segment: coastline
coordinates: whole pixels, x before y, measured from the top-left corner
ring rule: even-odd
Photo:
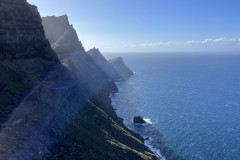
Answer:
[[[111,101],[111,104],[114,109],[116,114],[117,114],[118,117],[122,119],[125,126],[130,130],[137,134],[138,134],[140,133],[136,133],[133,129],[129,127],[125,119],[119,115],[119,110],[120,110],[117,106],[114,100],[113,101],[113,96],[116,94],[120,94],[119,92],[123,91],[123,89],[119,87],[119,83],[120,84],[122,80],[120,80],[115,82],[114,82],[118,89],[118,91],[114,91],[110,93],[109,97]],[[161,150],[153,147],[151,144],[152,138],[148,136],[139,135],[144,139],[144,143],[160,160],[168,160],[161,154]],[[142,124],[144,125],[139,124],[142,126],[150,125],[152,124],[150,119],[148,119],[147,122],[147,124]],[[149,138],[149,140],[147,140],[144,138]],[[135,75],[135,72],[134,73]]]

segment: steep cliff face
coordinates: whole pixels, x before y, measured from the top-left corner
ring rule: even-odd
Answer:
[[[69,27],[69,21],[67,15],[62,15],[64,16],[55,17],[57,16],[52,16],[42,17],[42,25],[44,26],[45,34],[47,38],[50,42],[52,44],[54,44],[64,33]]]
[[[68,54],[74,51],[77,46],[82,46],[81,42],[80,43],[76,32],[76,31],[73,27],[73,26],[69,24],[68,16],[64,15],[59,17],[53,16],[43,17],[42,20],[43,20],[42,23],[44,27],[46,36],[49,40],[51,43],[53,49],[54,49],[58,56],[60,60],[62,60],[68,56],[70,56]],[[82,47],[81,50],[84,51],[84,48]]]
[[[126,128],[122,121],[122,119],[118,118],[111,103],[109,96],[110,92],[118,90],[112,80],[112,76],[116,73],[112,66],[105,59],[98,50],[94,49],[87,54],[81,45],[77,45],[74,52],[65,52],[66,57],[61,61],[68,66],[67,70],[75,74],[80,78],[77,82],[81,82],[79,86],[84,86],[85,89],[78,94],[73,95],[80,95],[79,99],[83,99],[83,97],[90,100],[83,106],[79,107],[79,112],[77,114],[76,118],[70,121],[58,140],[48,149],[48,153],[44,155],[45,159],[73,159],[71,160],[78,159],[127,159],[131,160],[136,159],[158,159],[143,143],[143,138]],[[74,83],[70,83],[76,88],[79,84]],[[109,74],[107,67],[111,68],[112,72]],[[61,26],[55,26],[55,28],[61,28]],[[47,37],[51,37],[51,35],[46,35]],[[61,87],[59,88],[63,89],[66,87]],[[47,30],[46,34],[50,32]],[[48,22],[49,25],[52,22]],[[49,27],[45,27],[46,30]],[[70,41],[73,39],[67,39]],[[72,85],[66,85],[71,87]],[[70,44],[69,42],[65,42]],[[67,47],[62,45],[63,47]]]
[[[27,3],[26,0],[0,0],[0,13],[1,11],[0,18],[0,60],[7,59],[33,58],[39,57],[40,58],[57,61],[56,55],[51,49],[50,45],[48,41],[45,37],[43,27],[41,24],[41,19],[36,7]]]
[[[87,52],[99,67],[110,77],[114,80],[116,81],[122,79],[127,78],[132,75],[133,75],[133,72],[126,66],[121,57],[116,58],[109,61],[106,60],[104,56],[100,53],[99,49],[94,48],[88,51]]]
[[[120,57],[117,58],[109,60],[110,63],[120,76],[124,78],[128,77],[132,75],[133,75],[133,71],[132,71],[127,67],[123,61],[124,60]]]
[[[105,58],[100,52],[99,49],[94,48],[88,51],[87,52],[98,66],[107,74],[108,74],[108,76],[115,80],[119,79],[120,77],[120,76],[112,66]]]
[[[36,7],[29,4],[24,0],[1,0],[0,3],[0,125],[4,122],[9,114],[17,104],[26,91],[29,89],[38,81],[58,62],[57,56],[53,50],[52,50],[48,40],[45,37],[43,27],[41,24],[41,18],[38,12]]]

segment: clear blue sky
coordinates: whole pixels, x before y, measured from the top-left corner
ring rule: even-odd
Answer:
[[[218,42],[231,44],[221,48],[215,50],[223,50],[240,50],[240,0],[28,0],[29,3],[37,5],[41,16],[68,14],[70,21],[78,32],[79,38],[87,49],[95,46],[104,51],[138,51],[145,50],[154,51],[189,50],[189,43],[186,41],[195,41],[190,44],[201,48],[196,44],[207,44],[206,50],[214,50],[214,48],[209,48],[209,45],[217,45]],[[218,38],[226,38],[220,40]],[[209,41],[205,39],[213,39]]]

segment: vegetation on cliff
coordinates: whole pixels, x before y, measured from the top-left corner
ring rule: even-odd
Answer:
[[[38,12],[36,7],[29,4],[24,0],[4,0],[0,2],[0,16],[1,20],[0,27],[0,124],[2,124],[7,118],[9,114],[28,90],[33,87],[34,84],[41,80],[41,79],[58,61],[57,56],[51,47],[48,41],[45,37],[43,27],[41,24],[41,18]]]

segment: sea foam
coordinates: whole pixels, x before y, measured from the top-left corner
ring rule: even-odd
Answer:
[[[144,118],[145,121],[149,124],[154,124],[150,121],[152,120],[148,118]]]
[[[151,144],[152,138],[150,137],[144,136],[144,138],[149,138],[149,140],[145,140],[144,143],[147,147],[148,146],[149,149],[157,156],[162,160],[166,160],[166,159],[161,153],[159,149],[154,148]]]

